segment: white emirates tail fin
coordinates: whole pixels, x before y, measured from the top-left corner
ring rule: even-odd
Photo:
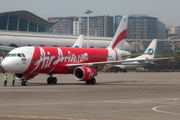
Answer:
[[[106,48],[110,49],[111,48],[112,49],[123,50],[125,45],[126,34],[127,30],[128,18],[129,17],[123,16],[121,21],[116,32],[110,45],[108,45],[110,46]]]
[[[72,47],[75,48],[82,48],[83,40],[84,36],[82,35],[80,35]]]

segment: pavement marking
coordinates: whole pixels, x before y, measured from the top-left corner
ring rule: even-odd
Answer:
[[[171,114],[180,115],[180,113],[176,113],[163,111],[158,110],[158,108],[167,107],[171,106],[180,105],[177,101],[179,99],[173,98],[174,99],[170,98],[166,98],[162,99],[158,98],[147,98],[145,99],[136,99],[120,100],[103,101],[97,101],[81,102],[69,102],[53,103],[34,103],[18,104],[0,104],[0,106],[9,105],[42,105],[47,104],[45,105],[49,104],[50,105],[55,104],[53,105],[61,104],[65,104],[63,105],[70,104],[92,104],[96,103],[98,104],[102,103],[103,105],[103,103],[120,104],[126,103],[127,104],[140,104],[157,103],[167,103],[166,105],[158,106],[157,106],[151,109],[157,112],[165,113],[167,114]],[[108,112],[110,111],[106,112],[108,111],[103,111],[92,113],[94,112],[88,113],[90,112],[86,113],[82,113],[72,114],[70,115],[76,115],[74,116],[82,114],[84,115],[89,114],[102,114],[123,112],[128,112],[136,110],[136,111],[149,110],[147,109],[134,109],[132,110],[119,110]],[[75,119],[69,118],[59,118],[49,117],[43,116],[45,117],[29,116],[15,116],[9,115],[11,116],[6,116],[0,115],[2,117],[6,117],[27,118],[38,119],[36,118],[47,119],[57,119],[61,120],[62,119],[69,120],[73,120]],[[80,120],[86,120],[84,119],[77,119]],[[172,101],[169,101],[170,100]]]
[[[45,119],[49,119],[49,117],[39,117]]]
[[[58,103],[60,102],[56,103],[28,103],[14,104],[0,104],[0,106],[4,106],[9,105],[7,106],[11,105],[9,106],[15,105],[19,105],[17,106],[22,105],[29,105],[27,106],[32,105],[56,105],[60,104],[58,105],[62,104],[66,105],[67,104],[87,104],[102,103],[121,103],[119,104],[123,103],[121,104],[125,103],[129,104],[129,103],[133,104],[152,103],[162,102],[166,102],[167,101],[157,100],[158,101],[151,99],[143,99],[139,100],[136,99],[132,100],[119,100],[105,101],[96,101],[82,102],[62,102]]]
[[[172,99],[175,100],[179,100],[177,99]]]
[[[169,114],[180,115],[180,113],[176,113],[164,111],[158,110],[156,109],[164,107],[175,106],[180,105],[180,104],[172,104],[174,105],[169,105],[157,106],[151,109],[157,112]]]
[[[40,118],[41,119],[55,119],[55,120],[57,119],[62,120],[60,119],[67,120],[76,120],[76,119],[70,118],[59,118],[47,117],[43,117],[29,116],[8,116],[4,115],[6,116],[0,115],[0,117],[8,117],[13,118],[11,117],[18,118],[25,118],[36,119]],[[79,120],[88,120],[86,119],[78,119]]]
[[[93,112],[79,113],[71,114],[65,115],[64,113],[64,116],[70,116],[68,115],[72,116],[73,114],[73,116],[86,115],[93,115],[97,114],[101,115],[104,114],[114,113],[127,112],[137,111],[141,111],[150,110],[148,109],[132,109],[134,110],[130,109],[128,110],[121,110],[111,111],[107,111]],[[78,118],[78,120],[79,120],[79,119]]]

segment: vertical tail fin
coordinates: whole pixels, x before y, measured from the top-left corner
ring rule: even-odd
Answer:
[[[124,16],[123,16],[121,21],[115,34],[111,43],[107,48],[115,49],[120,50],[118,49],[123,49],[122,46],[124,47],[123,43],[124,45],[125,43],[127,29],[128,17]]]
[[[80,35],[72,47],[75,48],[82,48],[83,38],[85,36],[81,35]]]
[[[155,52],[157,43],[157,39],[153,39],[153,40],[148,47],[144,53],[150,53],[148,54],[144,54],[138,57],[135,58],[144,58],[153,59],[154,57]]]

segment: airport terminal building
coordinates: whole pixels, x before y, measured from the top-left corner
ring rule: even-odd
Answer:
[[[8,12],[0,13],[0,30],[12,31],[16,31],[33,32],[38,32],[49,33],[49,27],[53,26],[56,22],[49,22],[39,17],[34,14],[27,11],[11,11],[13,12]]]

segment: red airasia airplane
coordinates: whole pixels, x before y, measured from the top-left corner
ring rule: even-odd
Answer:
[[[23,81],[22,82],[21,84],[26,87],[28,84],[27,80],[34,78],[36,75],[41,74],[47,74],[51,76],[47,78],[47,83],[50,84],[56,84],[57,82],[57,78],[52,76],[54,75],[52,74],[74,74],[74,75],[77,80],[84,81],[88,84],[94,84],[96,83],[96,79],[94,78],[97,74],[98,71],[105,70],[111,67],[115,64],[119,64],[125,62],[131,62],[136,60],[124,60],[129,57],[131,53],[126,51],[121,50],[121,47],[126,36],[128,17],[124,16],[121,21],[116,33],[111,43],[108,48],[104,49],[96,48],[77,48],[55,47],[35,47],[29,46],[16,48],[9,52],[9,53],[5,58],[2,63],[2,67],[6,70],[15,73],[16,77]]]

